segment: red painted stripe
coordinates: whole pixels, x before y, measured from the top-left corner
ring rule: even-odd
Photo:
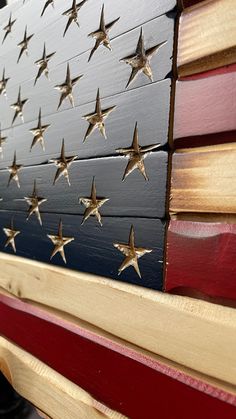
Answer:
[[[193,289],[212,297],[236,300],[236,224],[194,222],[186,221],[171,221],[169,226],[167,240],[167,263],[165,283],[165,287],[166,291],[174,290],[176,291],[181,288]]]
[[[236,142],[236,129],[235,131],[231,131],[216,133],[205,135],[196,136],[181,138],[176,139],[174,143],[176,149],[177,148],[200,147],[203,146],[220,144],[225,143],[229,143]]]
[[[173,368],[167,367],[154,359],[142,355],[119,344],[98,336],[79,327],[69,322],[61,320],[39,309],[15,299],[0,295],[0,330],[2,335],[11,340],[90,393],[98,400],[132,418],[156,417],[157,413],[162,418],[171,418],[174,414],[175,419],[198,419],[206,414],[209,419],[219,417],[226,419],[234,419],[236,414],[236,397],[230,394],[191,377]]]

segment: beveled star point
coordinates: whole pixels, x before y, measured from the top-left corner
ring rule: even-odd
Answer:
[[[4,226],[3,230],[6,236],[7,236],[7,240],[4,247],[8,247],[10,244],[13,250],[15,254],[16,253],[16,249],[15,240],[16,236],[20,234],[20,231],[14,229],[13,222],[13,220],[11,220],[11,223],[10,228],[5,228]]]
[[[50,260],[59,252],[65,264],[67,263],[64,250],[64,246],[65,246],[74,240],[74,238],[72,237],[63,237],[62,230],[62,221],[60,220],[59,224],[58,235],[49,235],[48,233],[47,237],[51,240],[54,245],[55,246],[50,258]]]
[[[23,39],[17,46],[21,48],[18,58],[17,63],[19,62],[21,57],[24,52],[28,55],[28,46],[29,42],[34,35],[34,34],[27,36],[27,26],[26,26]]]
[[[42,222],[39,208],[41,204],[42,204],[47,201],[47,200],[48,199],[37,196],[36,181],[35,179],[34,184],[34,186],[33,191],[31,196],[25,197],[24,198],[24,199],[27,203],[29,206],[27,220],[28,221],[32,214],[35,214],[41,226],[42,226]]]
[[[38,118],[38,124],[36,128],[30,129],[30,131],[34,136],[31,146],[30,151],[31,151],[34,146],[39,143],[44,151],[45,151],[44,136],[45,131],[50,127],[50,124],[44,125],[42,125],[41,116],[41,109],[40,107]]]
[[[15,110],[15,113],[13,117],[12,124],[12,126],[18,116],[21,118],[22,122],[24,122],[23,112],[23,108],[26,103],[29,100],[27,99],[22,100],[21,97],[21,87],[19,87],[19,91],[18,95],[17,102],[11,105],[11,108]]]
[[[65,36],[72,22],[75,22],[78,27],[79,27],[78,17],[78,13],[81,8],[87,1],[88,0],[84,0],[77,4],[76,5],[76,0],[73,0],[71,8],[65,11],[62,15],[68,17],[68,21],[64,31],[63,37]]]
[[[67,70],[65,82],[60,85],[55,85],[57,86],[53,87],[61,92],[61,94],[59,102],[57,109],[59,109],[65,99],[68,98],[70,102],[72,107],[74,107],[73,87],[74,87],[77,82],[84,76],[82,75],[80,75],[72,79],[71,79],[69,63],[67,65]]]
[[[40,17],[42,17],[44,14],[49,5],[51,4],[53,8],[55,7],[54,2],[54,0],[46,0],[45,4],[42,10]]]
[[[16,183],[18,188],[20,188],[19,176],[18,175],[19,170],[24,166],[20,165],[17,165],[16,162],[16,153],[15,151],[13,160],[12,165],[7,168],[10,174],[7,187],[8,185],[8,188],[10,184],[13,179]]]
[[[46,50],[46,45],[44,42],[44,47],[43,51],[42,58],[34,62],[39,67],[35,80],[34,85],[36,84],[38,80],[41,76],[44,73],[47,78],[49,78],[49,76],[48,63],[53,56],[54,56],[55,52],[52,53],[47,55]]]
[[[54,180],[53,185],[55,185],[55,184],[61,176],[64,176],[66,179],[69,186],[70,186],[69,174],[68,170],[74,160],[78,157],[77,155],[72,157],[65,157],[65,153],[64,138],[62,142],[61,154],[59,159],[51,159],[50,162],[52,162],[58,167]]]
[[[91,216],[95,216],[97,219],[100,225],[102,226],[102,219],[99,210],[108,200],[109,202],[109,198],[97,198],[96,193],[96,189],[95,180],[93,177],[93,179],[90,198],[86,198],[82,197],[79,199],[79,203],[84,205],[86,208],[84,215],[83,220],[81,224],[83,225],[86,220]]]
[[[2,45],[9,34],[10,33],[12,32],[12,28],[14,24],[16,21],[16,19],[12,20],[12,14],[11,12],[8,23],[3,29],[5,32],[2,42]]]
[[[6,78],[5,75],[5,67],[3,70],[2,79],[0,81],[0,95],[2,94],[6,96],[6,89],[7,83],[10,79],[11,78]]]

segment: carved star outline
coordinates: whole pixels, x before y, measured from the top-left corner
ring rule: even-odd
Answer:
[[[2,75],[2,79],[0,81],[0,95],[2,94],[6,96],[6,89],[7,83],[10,79],[11,78],[6,78],[5,75],[5,69],[4,67]]]
[[[72,79],[71,79],[69,62],[67,65],[67,70],[65,82],[60,85],[57,85],[54,87],[55,89],[60,91],[61,93],[60,99],[59,102],[57,109],[58,110],[62,104],[64,100],[68,97],[72,107],[74,107],[74,103],[73,90],[74,85],[79,81],[79,79],[83,77],[83,75],[80,75]]]
[[[24,198],[24,199],[27,203],[29,206],[27,220],[28,221],[32,214],[35,214],[41,226],[42,226],[42,221],[40,213],[40,208],[39,210],[40,205],[47,201],[47,200],[48,199],[37,196],[37,194],[36,179],[34,182],[34,186],[33,191],[31,196],[25,197]]]
[[[65,157],[65,149],[64,140],[63,138],[61,150],[61,154],[59,159],[52,159],[49,161],[53,163],[58,167],[54,180],[53,185],[55,185],[55,184],[62,175],[66,178],[68,185],[70,186],[69,174],[68,170],[74,160],[78,157],[77,155],[72,157]]]
[[[7,187],[8,185],[8,188],[10,184],[13,179],[16,183],[18,188],[20,188],[19,176],[18,175],[19,170],[24,166],[22,165],[17,165],[16,162],[16,152],[15,150],[12,165],[7,168],[10,174]]]
[[[44,46],[42,58],[34,62],[39,67],[38,72],[35,79],[34,85],[36,84],[38,80],[41,76],[44,73],[47,78],[49,78],[49,76],[48,63],[53,56],[54,56],[55,52],[48,54],[46,52],[46,45],[44,42]]]
[[[41,13],[40,17],[42,17],[44,14],[49,5],[51,4],[54,9],[55,7],[54,0],[48,0],[46,1]]]
[[[84,215],[83,220],[81,224],[83,225],[86,220],[91,216],[95,216],[97,219],[100,225],[102,226],[102,218],[100,213],[99,210],[108,200],[109,202],[109,198],[97,198],[96,193],[95,177],[93,179],[90,198],[86,198],[82,197],[79,199],[79,203],[84,205],[86,208]]]
[[[27,99],[22,100],[21,97],[21,87],[19,87],[18,98],[17,97],[17,102],[11,105],[10,104],[11,108],[15,110],[15,113],[12,121],[12,125],[13,125],[15,121],[18,116],[21,118],[22,122],[24,122],[23,113],[23,108],[26,103],[29,100]]]
[[[21,49],[18,58],[17,63],[19,63],[20,59],[22,56],[24,52],[25,52],[28,57],[28,46],[29,42],[34,35],[34,34],[27,36],[27,27],[26,25],[23,40],[16,46],[19,46]]]
[[[45,151],[44,134],[46,130],[50,127],[50,124],[42,125],[41,116],[41,109],[40,107],[38,118],[38,124],[36,128],[30,129],[30,131],[34,136],[31,146],[30,151],[31,151],[34,146],[39,143],[44,151]]]
[[[20,234],[20,231],[14,229],[13,220],[12,218],[10,228],[8,228],[4,227],[3,230],[6,236],[7,236],[7,240],[4,247],[8,247],[10,244],[13,250],[15,254],[16,253],[16,249],[15,240],[16,236]]]
[[[84,0],[77,4],[76,5],[76,0],[73,0],[71,8],[65,11],[62,15],[68,17],[68,21],[63,34],[63,38],[65,36],[72,22],[75,22],[79,28],[78,17],[78,12],[87,1],[88,0]]]
[[[15,23],[17,19],[12,20],[12,14],[11,12],[8,23],[3,29],[5,32],[2,42],[2,45],[9,34],[10,33],[12,32],[12,28]]]
[[[64,246],[65,246],[74,240],[74,238],[72,237],[63,237],[62,230],[63,226],[62,225],[62,220],[60,220],[59,225],[58,231],[58,235],[49,235],[48,233],[47,237],[51,240],[54,245],[55,246],[50,258],[50,260],[59,252],[65,264],[67,263],[64,250]]]

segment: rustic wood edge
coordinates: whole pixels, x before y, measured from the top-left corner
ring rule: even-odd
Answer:
[[[232,349],[236,344],[236,311],[231,308],[213,304],[203,301],[180,296],[169,295],[96,276],[81,273],[5,254],[0,252],[0,267],[1,271],[0,286],[4,289],[17,297],[34,301],[70,314],[140,347],[209,376],[226,382],[232,385],[236,385],[236,354]]]
[[[18,393],[31,402],[43,412],[53,418],[64,419],[65,417],[102,418],[108,417],[111,418],[124,418],[124,416],[106,407],[101,403],[97,401],[86,392],[78,386],[72,383],[61,375],[31,355],[4,338],[0,336],[0,370],[5,376]]]

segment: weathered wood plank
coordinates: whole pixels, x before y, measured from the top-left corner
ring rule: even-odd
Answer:
[[[179,150],[173,155],[172,168],[170,211],[174,213],[183,212],[225,213],[236,214],[236,190],[235,186],[236,170],[235,160],[236,158],[236,144],[232,143],[213,146]]]
[[[178,45],[178,55],[177,60],[178,72],[180,77],[186,76],[230,64],[235,63],[236,59],[236,30],[235,26],[236,12],[235,4],[234,0],[211,1],[207,0],[200,3],[193,8],[187,9],[183,12],[180,19]]]
[[[180,221],[171,221],[168,229],[167,240],[167,259],[165,281],[165,290],[177,292],[181,291],[181,289],[194,290],[208,296],[222,298],[230,300],[236,300],[236,284],[234,280],[236,268],[235,262],[236,256],[236,225],[216,222],[202,222]]]

